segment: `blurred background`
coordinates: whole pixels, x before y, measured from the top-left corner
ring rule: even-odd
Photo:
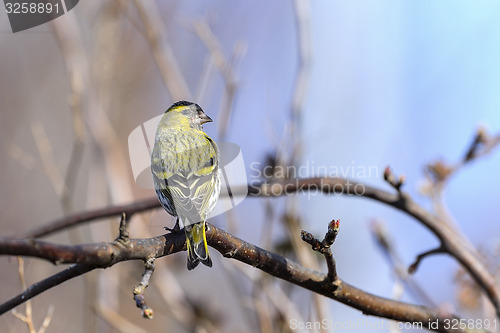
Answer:
[[[196,101],[214,121],[204,128],[214,140],[234,142],[240,146],[249,182],[263,181],[261,170],[267,166],[295,166],[299,176],[341,176],[389,190],[382,176],[385,166],[407,177],[404,189],[429,211],[438,207],[488,260],[492,273],[498,269],[498,198],[500,153],[495,151],[459,170],[449,181],[437,206],[425,166],[438,161],[452,165],[462,159],[479,127],[493,134],[500,132],[500,4],[496,1],[307,1],[239,2],[217,1],[81,1],[72,11],[46,24],[13,35],[5,12],[0,10],[0,184],[0,209],[2,236],[14,236],[67,214],[153,196],[154,192],[137,185],[132,173],[127,138],[136,127],[164,112],[177,99]],[[132,289],[139,281],[144,268],[142,262],[127,262],[74,279],[37,296],[32,302],[35,327],[39,327],[49,311],[54,313],[46,332],[254,332],[288,332],[291,320],[300,322],[328,320],[324,332],[342,331],[342,324],[362,320],[357,332],[396,331],[387,320],[363,316],[361,312],[270,277],[253,268],[222,257],[212,249],[214,268],[200,267],[189,273],[185,267],[185,252],[160,259],[145,297],[155,312],[154,320],[143,320],[132,299]],[[210,221],[244,240],[279,253],[312,268],[325,271],[324,261],[298,240],[301,227],[322,238],[331,219],[341,219],[341,231],[333,248],[340,278],[370,293],[456,312],[466,318],[488,318],[491,314],[487,304],[450,256],[434,256],[425,260],[410,281],[400,270],[413,262],[415,256],[438,245],[438,240],[421,225],[400,212],[365,199],[304,193],[277,199],[247,198],[231,211]],[[120,220],[115,217],[50,236],[48,240],[69,244],[115,240]],[[131,237],[150,237],[164,233],[163,226],[175,223],[165,211],[156,210],[132,217]],[[1,300],[6,300],[22,291],[16,258],[1,257]],[[62,269],[39,260],[25,259],[25,278],[28,286]],[[28,332],[26,325],[9,313],[0,317],[1,332]],[[381,235],[388,238],[394,252],[378,246]]]

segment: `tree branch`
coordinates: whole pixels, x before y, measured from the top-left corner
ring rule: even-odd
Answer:
[[[133,293],[137,308],[138,306],[142,310],[142,314],[144,318],[151,319],[153,318],[153,311],[146,303],[144,294],[146,289],[149,285],[149,282],[155,268],[154,264],[155,258],[153,257],[145,261],[145,271],[142,276],[140,283],[135,287]]]
[[[11,239],[0,236],[0,255],[6,255],[18,253],[20,255],[35,257],[47,260],[56,264],[67,263],[76,263],[76,264],[39,282],[34,284],[18,295],[0,305],[0,315],[35,296],[70,279],[88,272],[96,268],[107,268],[119,262],[129,260],[145,260],[160,257],[178,252],[185,249],[185,237],[183,233],[173,233],[146,239],[130,239],[125,247],[120,240],[110,243],[97,243],[71,246],[55,244],[38,240],[28,239]]]
[[[2,304],[0,304],[0,315],[1,315],[19,305],[36,296],[45,291],[66,281],[78,276],[86,273],[94,269],[94,267],[88,265],[80,264],[76,264],[52,276],[30,286],[26,290]]]
[[[426,257],[436,254],[441,254],[445,252],[441,246],[438,247],[427,251],[426,251],[418,255],[415,260],[408,268],[408,273],[410,274],[414,274],[418,267],[421,261]]]
[[[143,260],[152,257],[156,258],[182,251],[184,247],[185,237],[183,233],[172,233],[151,238],[141,239],[130,239],[125,246],[122,242],[118,240],[110,243],[101,242],[78,245],[62,245],[35,239],[12,239],[4,237],[0,237],[0,255],[18,255],[35,257],[47,260],[55,264],[67,264],[71,263],[91,265],[96,268],[104,268],[109,267],[119,262],[127,260]]]
[[[330,298],[362,311],[364,314],[378,316],[405,322],[420,322],[424,327],[428,327],[429,322],[439,321],[440,325],[437,332],[447,332],[442,325],[445,319],[457,318],[452,316],[443,316],[436,311],[426,307],[413,305],[376,296],[365,292],[344,282],[337,277],[334,286],[325,274],[311,270],[283,257],[248,243],[209,224],[207,232],[207,238],[208,244],[218,250],[224,257],[232,258],[253,266],[269,274]]]
[[[333,256],[331,248],[339,232],[340,220],[333,220],[329,223],[327,232],[324,238],[321,242],[310,233],[304,230],[301,231],[301,239],[307,243],[311,245],[312,249],[324,255],[327,264],[328,272],[327,276],[329,281],[334,285],[338,279],[336,268],[336,262]]]
[[[407,322],[420,322],[425,327],[428,323],[438,320],[441,324],[445,318],[456,318],[454,317],[444,317],[434,310],[425,307],[408,304],[380,297],[367,293],[348,284],[337,278],[333,284],[326,274],[311,270],[283,257],[248,243],[212,225],[208,225],[207,234],[207,240],[209,245],[217,250],[225,257],[235,259],[253,266],[267,273],[360,310],[367,314]],[[141,259],[146,260],[160,257],[185,250],[185,238],[183,233],[173,233],[146,239],[129,239],[129,246],[123,246],[121,242],[88,244],[72,246],[61,245],[35,240],[12,240],[4,237],[0,238],[0,254],[6,254],[27,255],[45,259],[57,263],[67,263],[72,262],[77,264],[57,274],[30,287],[21,294],[8,301],[0,306],[0,314],[14,307],[48,289],[76,276],[83,274],[96,268],[104,268],[109,267],[121,261]],[[446,332],[442,326],[437,331]]]
[[[167,40],[165,36],[167,29],[165,29],[163,22],[155,3],[146,2],[135,0],[134,4],[137,10],[140,19],[144,27],[147,40],[160,73],[171,98],[175,101],[185,99],[190,100],[191,94],[187,83],[181,71],[171,45],[167,43]]]
[[[129,204],[122,205],[110,206],[103,208],[70,214],[64,217],[52,221],[34,229],[26,233],[15,236],[17,238],[37,238],[47,236],[56,232],[92,221],[112,217],[119,216],[124,212],[129,220],[133,214],[161,207],[157,197],[152,197],[145,199],[136,201]]]

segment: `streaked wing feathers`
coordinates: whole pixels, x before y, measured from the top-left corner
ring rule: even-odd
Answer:
[[[206,150],[201,153],[193,150],[189,157],[197,162],[188,164],[196,166],[193,170],[177,170],[174,172],[165,169],[164,163],[157,163],[151,166],[156,189],[159,194],[169,202],[163,205],[169,212],[180,217],[184,223],[193,223],[204,221],[212,208],[213,196],[218,194],[220,185],[218,179],[218,152],[217,147],[211,139],[206,136],[205,144],[197,149],[210,149],[209,155]]]

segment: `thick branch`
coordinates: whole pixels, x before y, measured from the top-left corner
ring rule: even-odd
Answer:
[[[152,257],[157,258],[184,250],[185,236],[181,233],[172,233],[151,238],[143,239],[130,239],[126,245],[119,241],[108,243],[103,242],[78,245],[61,245],[43,241],[36,239],[12,239],[4,237],[0,237],[0,255],[18,255],[35,257],[47,260],[55,264],[71,263],[84,264],[102,268],[109,267],[121,261],[130,260],[141,260]]]

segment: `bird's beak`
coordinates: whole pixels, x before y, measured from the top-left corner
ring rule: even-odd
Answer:
[[[199,113],[198,115],[201,121],[199,122],[202,124],[210,122],[213,122],[213,120],[207,115],[203,112]]]

